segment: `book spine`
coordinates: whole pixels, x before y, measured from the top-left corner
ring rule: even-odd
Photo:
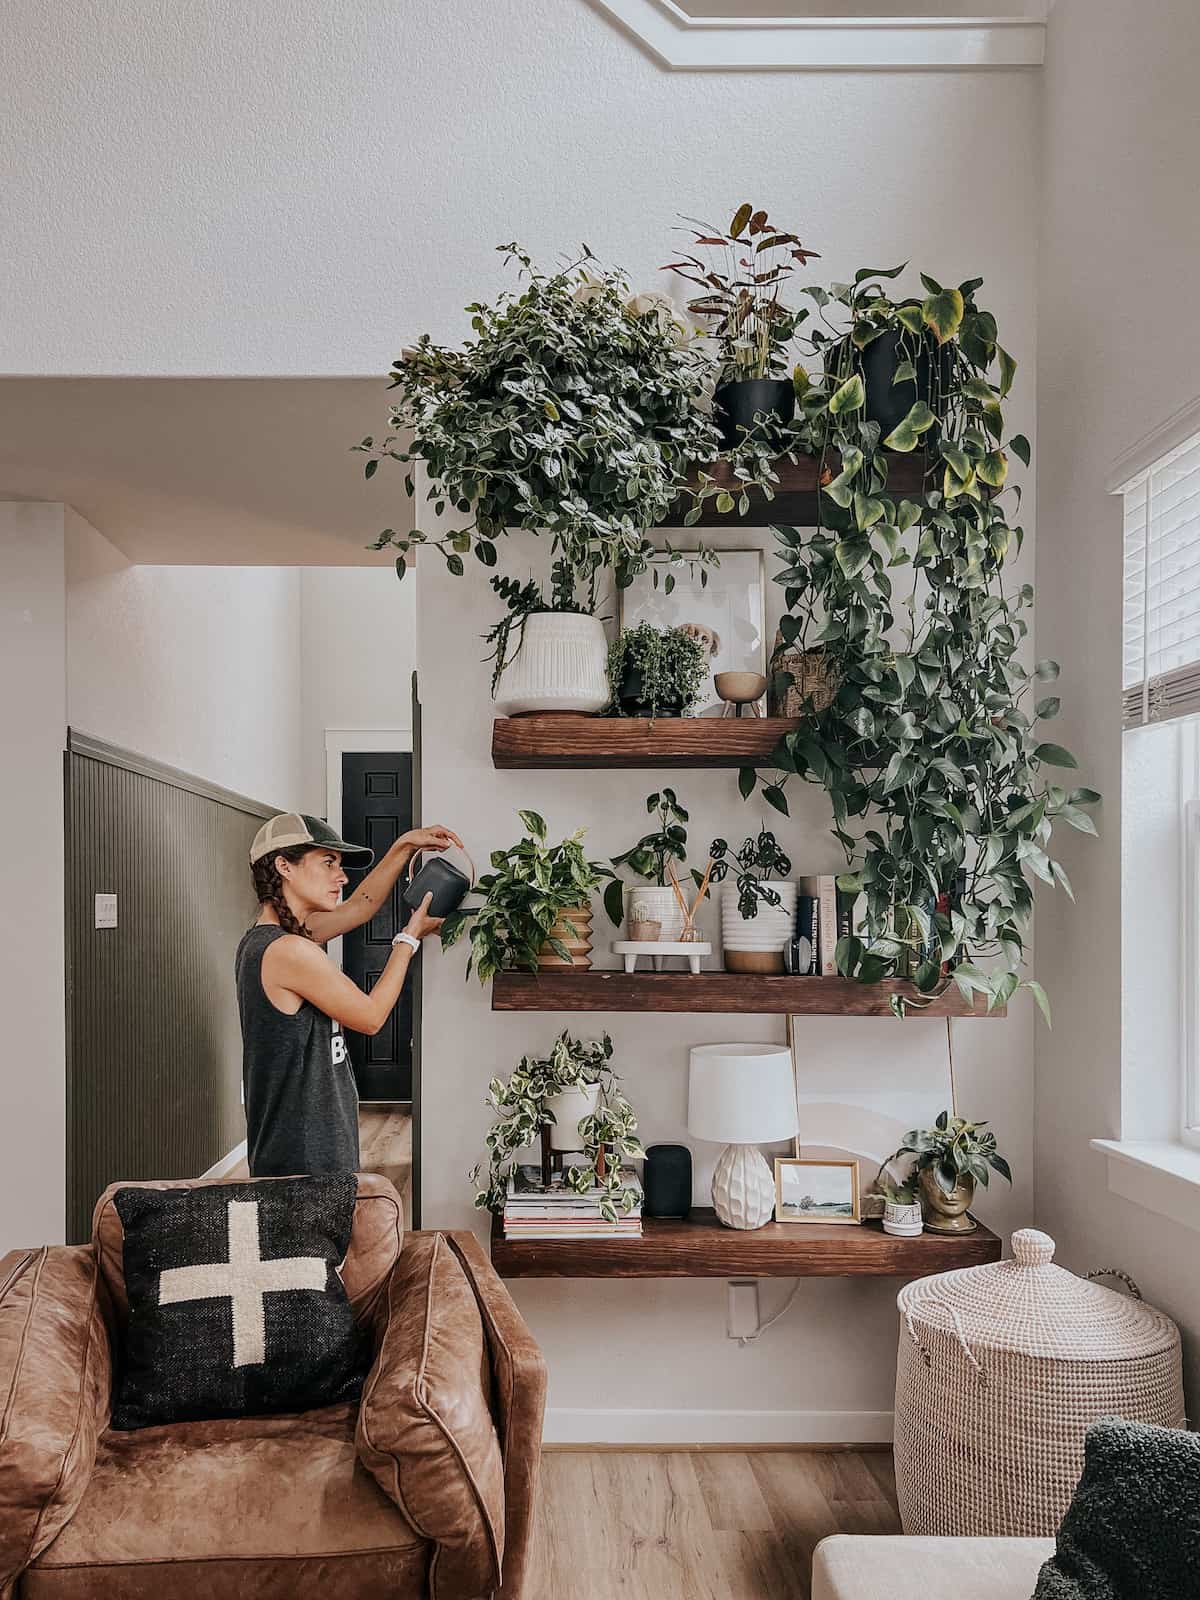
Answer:
[[[810,952],[810,962],[802,975],[815,975],[818,971],[818,943],[819,939],[818,910],[819,901],[817,895],[803,893],[798,896],[796,932],[799,939],[808,941]]]
[[[819,971],[821,976],[836,976],[837,971],[835,954],[838,935],[838,913],[836,879],[833,875],[820,875],[819,880],[819,935],[818,939]]]

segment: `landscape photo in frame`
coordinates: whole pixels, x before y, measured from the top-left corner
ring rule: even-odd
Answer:
[[[837,1223],[858,1224],[861,1219],[859,1180],[859,1165],[857,1160],[778,1158],[775,1163],[776,1189],[776,1221],[782,1223]]]

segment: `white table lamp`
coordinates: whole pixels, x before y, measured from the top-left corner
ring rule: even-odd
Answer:
[[[713,1175],[712,1200],[718,1217],[724,1225],[739,1229],[758,1229],[772,1218],[775,1199],[774,1173],[757,1145],[795,1136],[798,1125],[791,1053],[787,1047],[748,1043],[701,1045],[690,1051],[688,1129],[697,1138],[725,1145]]]

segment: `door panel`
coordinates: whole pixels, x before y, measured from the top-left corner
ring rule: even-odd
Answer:
[[[367,844],[380,859],[400,835],[412,827],[412,756],[406,752],[344,753],[342,757],[342,833],[348,841]],[[373,1037],[347,1032],[350,1054],[360,1098],[365,1101],[409,1102],[412,1098],[412,975],[399,1001],[381,1031]],[[400,896],[401,880],[367,925],[348,934],[343,941],[343,969],[365,992],[370,992],[390,957],[392,939],[407,918]],[[352,893],[366,873],[347,869],[350,880],[345,893]]]

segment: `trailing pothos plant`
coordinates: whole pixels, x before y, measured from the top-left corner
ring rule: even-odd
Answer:
[[[622,1160],[644,1159],[645,1151],[636,1135],[637,1119],[611,1063],[613,1052],[611,1037],[589,1041],[575,1039],[564,1029],[546,1057],[523,1056],[507,1080],[496,1077],[489,1084],[488,1102],[497,1118],[486,1138],[488,1157],[486,1184],[475,1195],[475,1207],[503,1213],[509,1180],[518,1164],[519,1152],[534,1144],[544,1126],[554,1125],[555,1117],[546,1102],[564,1090],[599,1085],[598,1109],[578,1122],[584,1144],[585,1162],[564,1167],[564,1182],[578,1193],[597,1192],[602,1215],[611,1222],[633,1209],[640,1191],[623,1180]],[[471,1172],[472,1182],[481,1183],[482,1163]]]
[[[994,1010],[1018,989],[1033,905],[1033,877],[1071,892],[1065,871],[1051,854],[1054,824],[1096,833],[1086,808],[1100,800],[1097,792],[1052,781],[1051,771],[1076,767],[1073,755],[1041,734],[1061,702],[1038,687],[1060,676],[1055,661],[1022,662],[1033,587],[1006,582],[1006,565],[1022,544],[1018,490],[1008,483],[1010,455],[1029,466],[1029,441],[1008,431],[1004,411],[1016,364],[998,343],[995,320],[974,300],[980,279],[949,289],[923,274],[924,299],[893,302],[883,286],[902,268],[858,273],[855,283],[820,292],[827,372],[802,395],[798,438],[828,472],[814,531],[776,528],[787,611],[780,624],[784,647],[820,648],[838,684],[832,704],[784,738],[773,756],[779,771],[763,786],[765,800],[786,813],[785,786],[792,775],[825,785],[833,805],[833,831],[848,853],[841,889],[862,894],[863,924],[837,946],[838,971],[868,983],[893,975],[912,977],[918,1006],[953,980],[967,999],[979,992]],[[898,382],[911,382],[921,355],[932,351],[936,379],[887,438],[866,415],[861,353],[888,330],[901,334]],[[928,456],[921,491],[904,497],[889,491],[889,454],[922,448]],[[759,776],[746,768],[738,779],[744,797],[754,793]],[[1048,1021],[1049,1004],[1039,983],[1024,980]]]
[[[606,864],[588,860],[582,846],[583,828],[555,845],[547,844],[547,826],[541,815],[527,809],[517,813],[527,833],[515,846],[490,853],[491,871],[480,875],[476,888],[484,897],[483,906],[456,910],[444,920],[440,933],[443,948],[452,947],[469,928],[470,952],[465,973],[469,977],[473,969],[483,983],[502,970],[538,970],[538,954],[546,947],[568,962],[571,953],[552,931],[562,912],[587,903],[591,894],[614,874]]]
[[[440,517],[449,507],[458,524],[442,535],[384,529],[374,547],[395,546],[399,574],[413,545],[428,544],[439,549],[452,573],[460,576],[471,552],[486,567],[496,566],[498,540],[513,528],[549,536],[554,550],[583,581],[610,567],[624,586],[653,559],[681,560],[654,550],[645,531],[664,521],[692,463],[716,458],[721,438],[703,404],[708,358],[663,295],[634,295],[622,272],[601,267],[585,244],[578,259],[550,273],[540,272],[519,244],[497,247],[523,277],[524,285],[468,307],[474,336],[459,348],[441,346],[425,335],[392,366],[390,431],[382,438],[366,437],[354,448],[366,454],[365,475],[372,476],[383,461],[425,464],[430,482],[428,497]],[[416,490],[410,471],[404,481],[410,497]]]

